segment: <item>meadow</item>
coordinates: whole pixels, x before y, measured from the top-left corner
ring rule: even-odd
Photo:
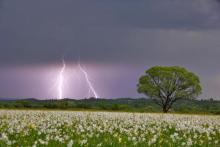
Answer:
[[[135,146],[140,147],[146,147],[150,146],[157,147],[161,146],[166,147],[180,146],[185,147],[189,146],[200,147],[216,147],[220,146],[220,116],[216,115],[197,115],[175,114],[147,113],[133,113],[111,112],[98,112],[74,111],[24,110],[0,110],[0,147],[10,146],[37,147],[52,146],[50,147],[58,146],[77,147],[81,146],[96,147],[106,147],[110,146],[117,147],[131,147]]]

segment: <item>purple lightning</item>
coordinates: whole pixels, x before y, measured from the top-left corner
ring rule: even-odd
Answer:
[[[64,76],[64,72],[66,68],[66,64],[64,59],[62,59],[62,67],[59,74],[58,81],[58,88],[57,86],[58,94],[58,99],[62,99],[63,97],[63,90]]]
[[[89,78],[88,74],[85,70],[81,65],[79,61],[78,65],[81,72],[83,73],[87,83],[89,87],[89,94],[91,91],[96,99],[99,98],[99,97],[96,91],[95,92],[95,87],[94,89],[93,85],[89,79]]]

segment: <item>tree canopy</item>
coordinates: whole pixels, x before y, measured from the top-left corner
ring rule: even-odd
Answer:
[[[193,73],[186,70],[185,68],[176,66],[155,66],[151,68],[147,70],[146,69],[145,75],[141,76],[139,80],[138,87],[138,93],[142,93],[151,98],[159,105],[161,106],[164,112],[168,112],[172,106],[175,101],[181,99],[194,99],[201,93],[202,89],[200,85],[200,81],[198,76]]]

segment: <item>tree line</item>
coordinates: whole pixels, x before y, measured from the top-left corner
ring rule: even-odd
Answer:
[[[91,99],[74,100],[74,99],[52,100],[44,100],[30,99],[22,100],[4,101],[0,101],[0,108],[5,109],[5,108],[10,109],[49,109],[56,110],[54,109],[69,110],[74,110],[103,111],[110,111],[133,112],[163,112],[160,106],[155,103],[152,99],[147,99],[143,98],[137,99],[126,98],[116,99],[99,99],[89,98]],[[210,100],[180,100],[175,103],[174,103],[172,109],[171,107],[170,112],[175,113],[191,113],[214,114],[220,114],[220,101]]]

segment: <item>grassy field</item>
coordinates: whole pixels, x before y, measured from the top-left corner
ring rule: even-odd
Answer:
[[[54,147],[59,146],[76,147],[80,146],[97,147],[105,146],[126,147],[138,146],[136,147],[159,146],[171,147],[176,146],[199,146],[203,147],[205,146],[216,147],[220,146],[220,116],[204,115],[189,115],[167,114],[137,113],[101,112],[84,112],[80,111],[76,112],[66,111],[43,111],[35,110],[37,111],[25,110],[0,110],[0,146],[4,147],[7,146],[49,146]]]

